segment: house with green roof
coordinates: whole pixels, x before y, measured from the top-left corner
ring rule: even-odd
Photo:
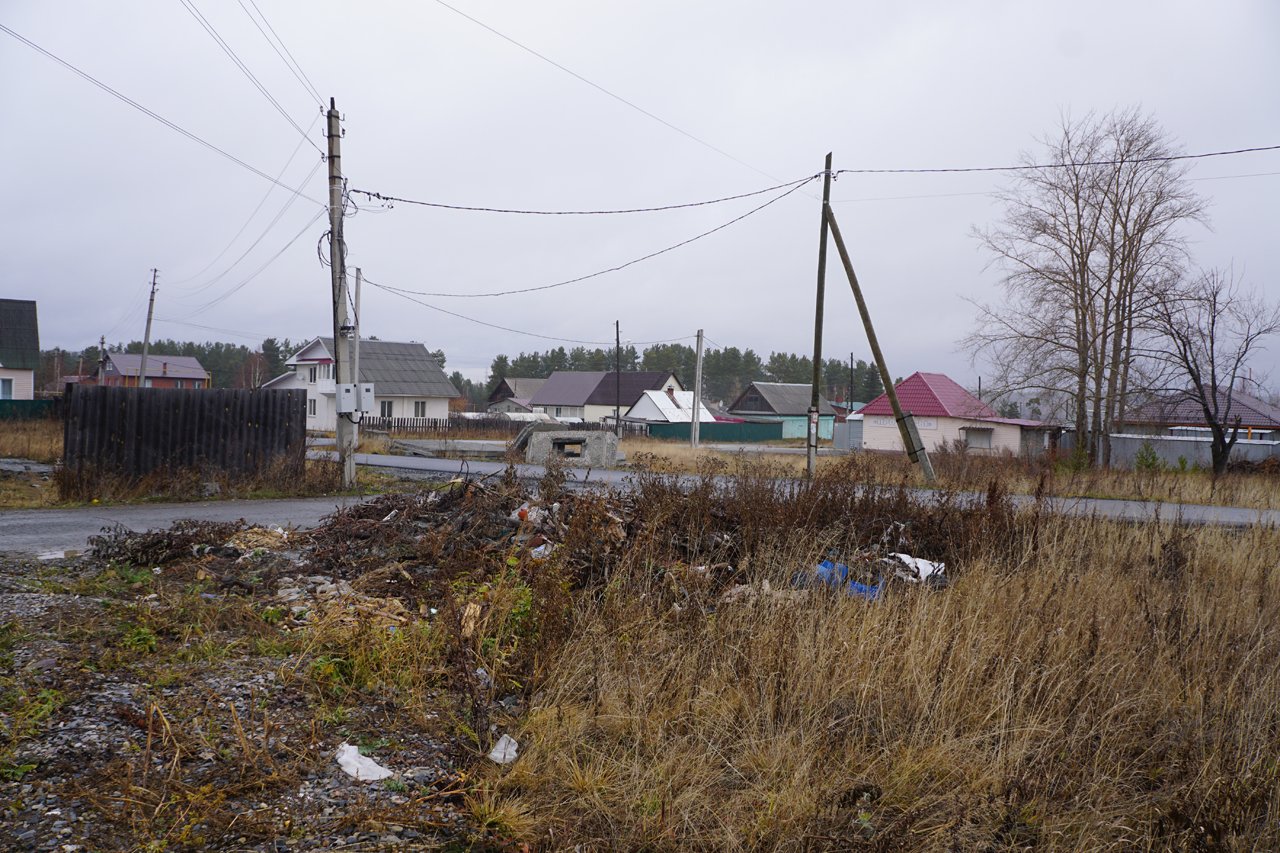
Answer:
[[[31,300],[0,299],[0,399],[34,400],[34,376],[39,363],[40,353],[36,302]]]

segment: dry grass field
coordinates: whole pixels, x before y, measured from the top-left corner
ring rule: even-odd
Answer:
[[[554,469],[535,493],[512,479],[437,485],[422,493],[387,495],[337,514],[313,533],[295,535],[206,525],[107,537],[83,564],[0,574],[0,580],[50,599],[43,619],[1,612],[0,799],[17,803],[0,820],[42,832],[70,808],[79,814],[71,840],[94,849],[275,849],[384,848],[414,830],[420,850],[1262,850],[1280,848],[1280,531],[1121,524],[1050,516],[1039,505],[1014,511],[998,479],[976,504],[944,490],[923,506],[861,456],[829,463],[812,485],[780,480],[769,466],[741,466],[727,479],[708,463],[687,492],[643,472],[629,493],[566,494]],[[883,580],[876,601],[795,582],[830,554],[869,582],[890,550],[946,563],[946,588]],[[360,744],[395,775],[379,784],[356,784],[335,767],[332,754],[340,741]],[[104,719],[124,748],[69,761],[65,734]],[[503,766],[486,757],[501,733],[519,741],[519,758]],[[56,616],[79,601],[76,620]]]
[[[41,419],[22,421],[23,420],[0,422],[0,458],[20,458],[48,464],[56,462],[61,457],[63,441],[63,433],[61,421]]]
[[[1274,473],[1229,474],[1214,480],[1210,472],[1199,470],[1170,470],[1146,471],[1078,469],[1065,463],[1027,463],[1012,457],[988,456],[953,451],[930,454],[941,487],[981,491],[994,478],[1015,494],[1042,494],[1061,497],[1092,497],[1238,506],[1259,509],[1280,509],[1280,476]],[[663,473],[696,472],[702,464],[712,464],[730,472],[744,459],[763,461],[777,468],[780,476],[802,476],[806,470],[805,456],[797,454],[728,453],[703,448],[695,451],[686,444],[648,439],[625,439],[621,445],[630,464]],[[858,468],[872,470],[877,478],[922,487],[926,485],[918,467],[899,454],[865,453]],[[818,458],[819,470],[838,464],[839,457]]]

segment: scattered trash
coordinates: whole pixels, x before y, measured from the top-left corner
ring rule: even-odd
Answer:
[[[506,765],[515,761],[518,756],[519,743],[508,734],[503,734],[488,755],[489,759],[500,765]]]
[[[945,585],[945,564],[924,559],[901,553],[894,553],[889,556],[903,562],[908,569],[910,573],[898,573],[899,577],[909,582],[928,582]]]
[[[475,675],[479,684],[483,690],[491,687],[493,683],[492,677],[484,667],[480,667],[475,670]]]
[[[530,551],[530,556],[536,559],[544,559],[549,556],[554,548],[552,543],[546,542],[534,548]]]
[[[392,772],[367,756],[362,755],[356,746],[343,742],[338,748],[336,755],[337,762],[346,773],[359,781],[377,781],[393,776]]]
[[[394,509],[382,519],[382,523],[387,523],[393,521],[400,513],[399,509]]]
[[[469,602],[464,609],[462,619],[461,632],[462,638],[470,638],[475,632],[479,618],[481,614],[481,606],[475,602]]]
[[[843,589],[848,595],[866,598],[867,600],[874,601],[880,596],[881,584],[870,585],[855,580],[851,575],[849,566],[842,563],[837,563],[828,558],[818,563],[813,574],[813,579],[820,583],[836,589]]]

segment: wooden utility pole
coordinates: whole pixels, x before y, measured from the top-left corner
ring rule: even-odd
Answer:
[[[829,204],[824,202],[825,218],[830,229],[852,290],[886,393],[893,410],[905,448],[911,460],[920,464],[927,482],[935,482],[935,476],[926,451],[920,439],[911,414],[904,414],[899,403],[894,385],[878,342],[864,298],[836,220]]]
[[[137,385],[141,387],[145,387],[145,381],[151,331],[157,283],[158,270],[153,267],[149,303],[144,338]]]
[[[694,394],[692,417],[690,432],[692,448],[698,448],[700,439],[700,414],[702,395],[703,367],[704,335],[703,329],[698,329],[696,340],[696,352]]]
[[[342,384],[350,382],[347,356],[348,342],[345,336],[349,330],[346,307],[345,246],[343,236],[343,181],[340,147],[341,134],[339,113],[336,108],[335,101],[331,98],[327,116],[326,136],[328,144],[329,187],[330,249],[334,353],[333,358],[335,393],[335,411],[342,396]],[[335,412],[335,433],[337,452],[342,471],[342,484],[344,489],[354,488],[355,482],[355,436],[352,414]]]
[[[812,479],[816,469],[817,444],[820,419],[819,408],[820,401],[821,359],[827,243],[827,224],[826,211],[829,205],[832,164],[832,155],[829,151],[825,158],[821,224],[818,261],[813,362],[812,396],[808,414],[807,451],[807,476]]]

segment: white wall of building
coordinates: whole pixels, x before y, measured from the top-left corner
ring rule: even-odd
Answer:
[[[10,399],[21,400],[34,400],[34,371],[0,368],[0,378],[9,382],[0,383],[12,388]]]
[[[990,453],[1007,451],[1016,455],[1021,453],[1021,429],[1016,425],[951,418],[927,418],[917,417],[915,421],[922,443],[927,450],[932,451],[965,439],[965,432],[961,428],[967,426],[991,430]],[[892,416],[866,415],[863,421],[863,448],[867,450],[878,450],[903,452],[902,440],[896,421]]]

